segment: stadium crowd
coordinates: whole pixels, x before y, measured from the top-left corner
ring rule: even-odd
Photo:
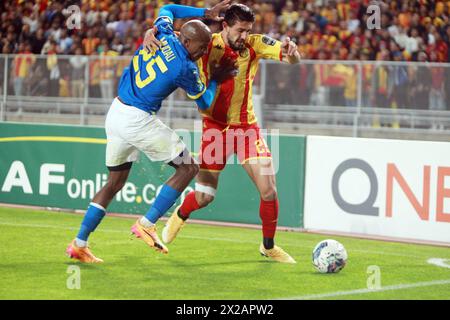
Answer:
[[[161,6],[170,2],[204,7],[219,2],[215,0],[196,1],[190,0],[175,1],[151,0],[126,1],[122,0],[63,0],[59,1],[43,0],[28,1],[20,0],[9,0],[0,2],[0,52],[6,54],[22,54],[14,59],[10,82],[16,95],[30,94],[31,89],[33,95],[68,96],[82,97],[84,90],[84,67],[89,63],[89,96],[95,97],[113,98],[114,90],[123,68],[129,61],[113,57],[130,56],[142,42],[144,33],[153,22]],[[433,0],[399,1],[338,0],[249,0],[241,2],[254,9],[256,16],[253,32],[266,34],[281,41],[286,35],[295,40],[304,59],[335,60],[361,60],[450,62],[450,1]],[[449,68],[412,69],[405,67],[387,67],[374,69],[372,64],[364,73],[363,85],[371,89],[372,94],[367,96],[366,104],[384,107],[392,106],[427,107],[440,110],[447,109],[450,97],[445,97],[445,91],[449,92]],[[292,85],[287,87],[285,102],[296,102],[299,98],[301,103],[314,104],[355,105],[357,69],[343,66],[305,65],[293,81],[300,86],[301,90],[292,90]],[[366,12],[370,4],[377,4],[381,10],[380,28],[367,29],[367,21],[371,14]],[[81,18],[78,25],[72,16],[71,5],[77,5]],[[49,81],[31,87],[32,79],[44,79]],[[220,24],[210,23],[211,30],[216,31],[220,30]],[[45,55],[45,63],[36,63],[42,60],[39,55]],[[66,59],[58,58],[63,55],[74,55]],[[283,90],[281,80],[276,90]],[[183,24],[181,20],[176,22],[176,28]],[[89,60],[82,55],[98,57]],[[3,74],[4,64],[0,65],[0,74]],[[69,19],[73,23],[68,27]],[[311,71],[314,77],[308,77]]]

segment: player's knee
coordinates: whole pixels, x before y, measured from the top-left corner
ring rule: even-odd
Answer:
[[[195,188],[197,201],[200,207],[205,207],[211,203],[214,200],[216,192],[216,189],[210,186],[201,184],[202,183],[196,183]]]
[[[199,196],[197,200],[198,204],[201,208],[208,206],[214,200],[214,196],[200,192],[198,194]]]
[[[181,166],[177,169],[179,172],[185,176],[187,176],[193,178],[198,174],[199,170],[199,165],[194,163],[195,164],[188,164]]]
[[[108,182],[109,188],[111,191],[111,193],[115,194],[121,190],[124,186],[126,182],[127,181],[119,180],[111,180],[109,181]]]
[[[271,201],[277,199],[277,192],[276,187],[272,186],[266,188],[265,189],[260,191],[260,195],[263,200],[266,201]]]

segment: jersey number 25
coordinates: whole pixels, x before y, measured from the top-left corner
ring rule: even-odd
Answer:
[[[155,55],[153,52],[149,53],[145,50],[140,50],[139,54],[138,56],[134,56],[133,61],[133,65],[136,75],[135,79],[137,87],[141,89],[149,84],[156,79],[156,73],[154,69],[155,63],[159,69],[160,69],[161,73],[166,73],[168,69],[166,65],[160,56]],[[144,79],[141,78],[141,73],[140,71],[139,58],[142,55],[143,61],[146,65],[145,68],[148,74],[148,76]]]

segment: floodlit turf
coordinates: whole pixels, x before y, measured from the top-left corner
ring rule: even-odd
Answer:
[[[348,264],[341,273],[324,275],[315,272],[311,264],[311,252],[316,243],[327,238],[323,236],[290,232],[277,232],[277,242],[299,262],[295,266],[270,262],[258,254],[260,231],[249,229],[188,224],[169,249],[171,253],[163,255],[151,250],[141,241],[130,236],[129,230],[134,220],[122,218],[106,217],[92,237],[90,244],[94,253],[106,261],[100,265],[82,265],[65,256],[65,247],[76,235],[82,216],[73,214],[20,209],[0,208],[0,299],[277,299],[281,298],[348,299],[450,299],[450,269],[427,264],[428,258],[439,258],[450,259],[450,248],[393,243],[340,237],[332,237],[345,245],[349,255]],[[381,273],[381,291],[368,293],[367,286],[368,277],[367,268],[372,265],[379,266]],[[80,289],[68,289],[67,285],[72,265],[80,266]]]

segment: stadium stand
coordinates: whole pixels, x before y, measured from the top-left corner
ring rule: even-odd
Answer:
[[[295,125],[290,125],[288,120],[299,118],[294,122],[343,126],[354,126],[356,112],[359,124],[373,127],[445,129],[450,128],[446,112],[450,107],[450,68],[447,64],[450,60],[450,1],[420,0],[416,1],[318,0],[290,1],[281,0],[265,1],[252,0],[242,2],[252,7],[257,15],[253,33],[264,33],[282,41],[287,35],[296,41],[305,62],[294,69],[268,63],[262,67],[255,92],[264,94],[264,119],[269,123],[288,123],[287,127],[296,131]],[[153,22],[161,6],[170,2],[158,0],[118,1],[107,0],[87,1],[12,0],[0,2],[0,53],[0,94],[5,95],[3,110],[15,112],[50,110],[59,114],[82,114],[80,123],[87,124],[84,114],[103,115],[108,104],[115,94],[115,89],[122,70],[129,62],[129,57],[142,42],[144,32]],[[187,102],[178,92],[172,100],[170,114],[181,119],[198,118],[195,112],[177,110]],[[367,7],[374,3],[381,8],[380,29],[367,29]],[[68,27],[67,23],[75,12],[70,9],[72,5],[78,6],[80,15],[79,27]],[[171,2],[190,5],[207,6],[219,1],[200,1],[184,0]],[[220,24],[210,23],[212,31],[220,30]],[[181,20],[176,22],[176,27],[182,24]],[[269,81],[265,74],[273,75]]]
[[[336,60],[375,60],[381,56],[385,60],[393,61],[397,58],[407,61],[421,61],[449,62],[450,28],[449,19],[450,1],[390,1],[382,4],[381,28],[377,30],[368,30],[365,23],[368,17],[367,8],[369,1],[341,0],[307,0],[305,1],[242,1],[254,9],[256,14],[255,33],[264,33],[278,39],[289,36],[297,41],[305,59],[318,59],[319,57]],[[1,2],[0,48],[3,53],[22,53],[45,54],[51,49],[53,40],[56,44],[55,51],[59,54],[74,54],[80,47],[85,55],[90,55],[95,51],[99,54],[109,50],[122,54],[135,49],[142,41],[143,31],[153,22],[159,7],[169,1],[114,1],[110,0],[92,1],[27,1],[16,0]],[[69,30],[65,27],[66,19],[65,10],[74,4],[80,6],[82,29]],[[175,3],[203,6],[205,1],[184,1],[175,1]]]

